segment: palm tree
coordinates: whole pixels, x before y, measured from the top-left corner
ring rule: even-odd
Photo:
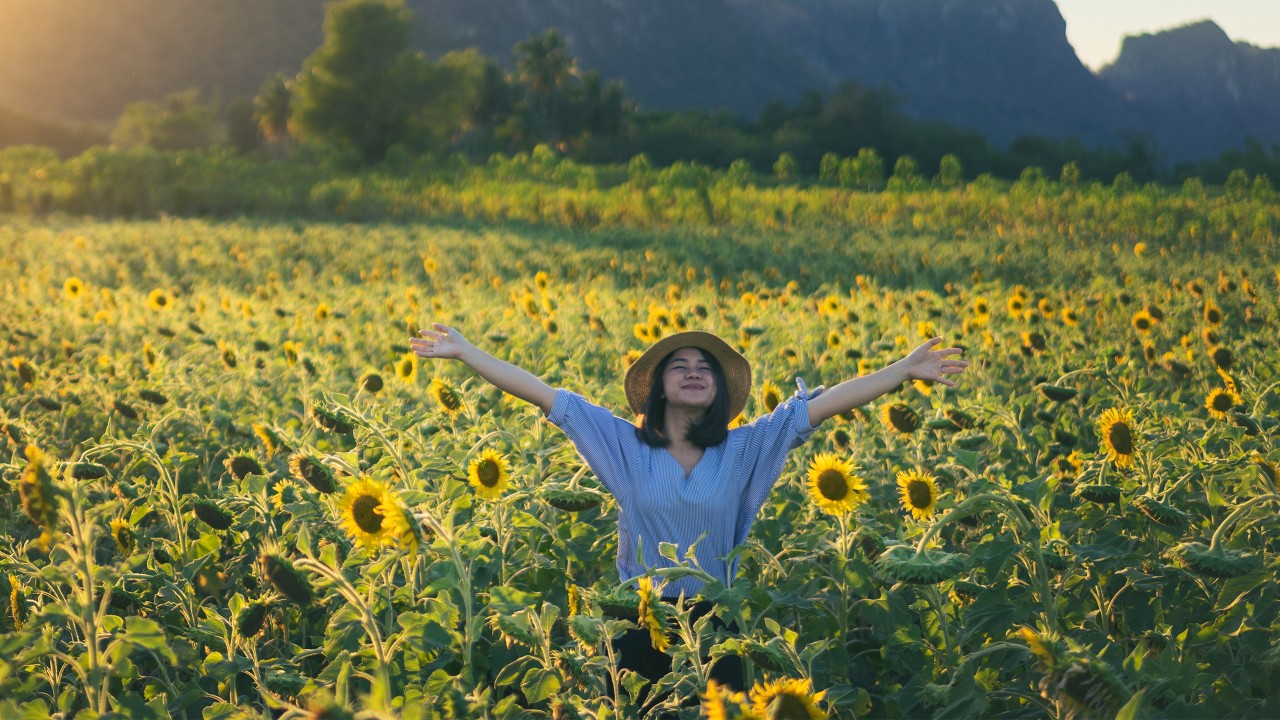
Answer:
[[[550,28],[540,35],[534,35],[515,46],[518,76],[537,105],[539,114],[549,129],[549,140],[552,146],[558,146],[557,108],[560,92],[568,83],[570,77],[576,74],[575,64],[556,29]]]

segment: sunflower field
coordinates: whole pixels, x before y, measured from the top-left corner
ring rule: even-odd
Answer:
[[[0,534],[0,717],[271,718],[1105,718],[1280,717],[1280,498],[1277,205],[1273,192],[1236,197],[1190,183],[1180,191],[1057,188],[1054,183],[841,195],[839,204],[799,190],[745,188],[698,205],[696,188],[630,217],[608,213],[614,199],[569,183],[553,212],[518,218],[499,178],[488,179],[492,213],[465,211],[469,190],[445,186],[418,207],[449,206],[439,217],[351,223],[342,218],[100,219],[19,209],[28,190],[14,178],[0,232]],[[733,585],[709,581],[701,595],[736,632],[655,600],[662,581],[703,571],[664,546],[674,566],[627,584],[616,577],[616,508],[565,437],[532,406],[505,396],[456,362],[419,359],[407,339],[434,321],[456,328],[480,348],[624,414],[624,368],[652,341],[678,329],[709,329],[737,345],[752,363],[754,388],[744,420],[772,410],[801,379],[811,388],[876,371],[936,334],[971,363],[954,388],[915,381],[825,424],[794,452],[744,546]],[[639,626],[674,658],[673,672],[653,686],[619,667],[609,639]],[[734,693],[709,679],[710,660],[742,655],[749,687]],[[83,197],[68,184],[47,200],[55,208]],[[63,168],[41,182],[71,182]]]

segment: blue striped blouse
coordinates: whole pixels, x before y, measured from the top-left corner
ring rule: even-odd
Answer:
[[[558,389],[547,419],[563,430],[617,504],[619,536],[617,566],[621,580],[645,574],[645,568],[670,567],[672,563],[659,555],[659,542],[675,543],[678,557],[685,558],[688,547],[704,533],[708,535],[695,545],[694,556],[703,571],[728,585],[736,574],[737,558],[730,564],[722,559],[745,540],[757,514],[780,475],[788,452],[802,444],[815,429],[808,422],[807,402],[813,396],[800,381],[800,390],[791,398],[749,424],[734,428],[720,445],[708,447],[687,478],[683,467],[667,449],[648,446],[637,437],[634,424],[568,390]],[[704,582],[691,576],[669,581],[662,591],[663,596],[695,595]],[[642,564],[636,564],[637,544],[642,551]]]

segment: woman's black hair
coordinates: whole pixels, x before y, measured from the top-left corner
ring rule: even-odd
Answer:
[[[686,432],[686,438],[696,446],[703,448],[719,445],[727,438],[729,418],[729,392],[722,368],[717,359],[705,350],[697,348],[711,368],[716,390],[714,399],[701,421],[690,424]],[[637,427],[636,432],[639,439],[652,447],[667,447],[671,440],[661,432],[665,422],[666,401],[663,385],[663,376],[675,350],[660,361],[655,368],[649,396],[645,404],[642,423]]]

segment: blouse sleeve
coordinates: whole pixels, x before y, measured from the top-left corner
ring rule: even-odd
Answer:
[[[614,415],[607,409],[590,402],[580,395],[561,388],[556,390],[555,398],[546,418],[565,433],[604,487],[621,504],[625,504],[629,498],[633,478],[638,476],[636,470],[640,467],[639,444],[634,425]]]
[[[739,477],[741,492],[736,529],[735,545],[744,541],[755,518],[769,493],[779,478],[788,453],[805,442],[816,428],[809,425],[807,402],[822,390],[810,393],[800,382],[801,388],[794,396],[778,406],[773,412],[760,417],[742,429],[747,435],[742,451],[742,473]]]

